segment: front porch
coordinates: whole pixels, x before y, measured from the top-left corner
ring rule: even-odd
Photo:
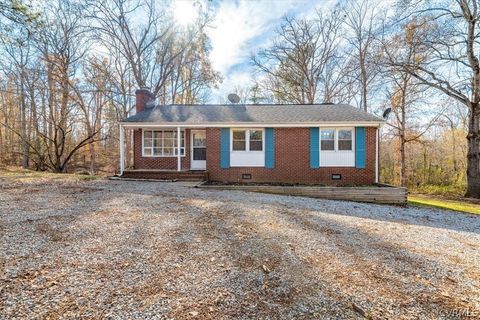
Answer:
[[[120,177],[133,178],[167,180],[193,180],[197,181],[206,179],[206,128],[190,128],[177,126],[173,127],[149,125],[150,126],[132,125],[124,125],[120,124]]]

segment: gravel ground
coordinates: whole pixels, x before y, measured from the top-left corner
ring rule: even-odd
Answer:
[[[27,180],[0,175],[1,263],[0,318],[218,319],[363,319],[475,319],[480,318],[480,217],[433,209],[400,207],[228,191],[200,190],[183,183],[116,181],[83,181],[39,179]]]

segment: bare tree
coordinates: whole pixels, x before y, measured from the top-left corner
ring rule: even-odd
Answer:
[[[20,106],[19,119],[20,127],[21,151],[21,164],[23,168],[28,168],[29,164],[29,134],[27,131],[27,112],[28,112],[26,88],[27,88],[27,74],[30,61],[32,48],[30,44],[30,35],[27,29],[22,27],[20,32],[5,39],[0,37],[4,50],[8,56],[9,65],[10,73],[14,78],[17,83],[16,87],[18,100]]]
[[[393,121],[386,122],[393,130],[393,135],[399,138],[400,170],[400,181],[402,186],[407,187],[407,178],[406,145],[412,142],[417,142],[430,128],[435,123],[439,116],[440,112],[429,119],[429,110],[418,106],[419,103],[424,105],[426,103],[422,99],[425,95],[425,90],[427,87],[417,80],[409,73],[397,66],[396,61],[400,60],[405,61],[413,61],[420,63],[427,59],[422,39],[429,30],[418,26],[414,19],[412,22],[406,23],[400,33],[387,37],[382,40],[382,48],[384,55],[384,60],[381,62],[385,70],[382,74],[384,80],[390,87],[390,91],[388,95],[389,103],[394,115]]]
[[[298,19],[286,18],[278,32],[275,40],[270,48],[260,51],[256,56],[252,58],[253,64],[265,77],[263,84],[266,90],[272,92],[275,100],[281,102],[299,103],[332,102],[342,102],[339,94],[349,83],[348,75],[344,68],[348,63],[343,60],[339,50],[340,44],[340,31],[342,23],[337,10],[326,13],[318,12],[315,19]]]
[[[467,138],[468,142],[467,169],[467,197],[480,198],[480,78],[479,45],[480,35],[478,28],[480,19],[479,4],[474,0],[457,0],[453,1],[437,1],[433,7],[421,7],[425,4],[419,1],[419,7],[413,8],[413,15],[423,17],[418,20],[419,25],[433,25],[437,27],[427,34],[423,40],[429,59],[420,64],[416,61],[396,60],[396,65],[422,83],[443,93],[457,100],[467,107],[469,111],[469,118]]]
[[[379,71],[379,65],[375,62],[377,48],[375,48],[375,39],[378,33],[380,20],[378,14],[378,8],[369,0],[364,1],[356,0],[348,1],[344,9],[345,15],[345,22],[352,35],[347,37],[348,41],[353,49],[351,55],[355,62],[355,69],[350,72],[358,74],[358,82],[360,90],[360,108],[366,111],[368,110],[368,103],[369,93]]]
[[[103,139],[100,135],[102,127],[102,114],[107,101],[108,82],[104,65],[105,61],[100,60],[91,56],[85,63],[83,67],[83,72],[85,80],[83,86],[71,86],[72,96],[72,100],[76,103],[83,114],[83,120],[87,136],[90,138],[88,142],[90,157],[90,174],[96,174],[96,160],[95,143]]]
[[[198,21],[186,28],[174,27],[172,17],[165,13],[168,5],[151,0],[109,0],[100,2],[88,0],[73,1],[55,0],[34,5],[41,13],[35,23],[27,23],[27,8],[23,1],[7,1],[0,2],[0,8],[9,10],[0,12],[0,32],[9,31],[8,37],[1,33],[3,54],[0,58],[0,144],[1,160],[9,164],[18,163],[23,159],[24,167],[28,166],[27,159],[39,170],[49,169],[58,172],[64,172],[78,164],[81,158],[85,167],[86,163],[82,148],[87,146],[90,157],[90,172],[95,173],[103,163],[110,170],[115,169],[108,163],[115,163],[118,147],[118,121],[128,117],[134,108],[133,91],[141,85],[149,85],[156,94],[159,102],[192,104],[207,101],[209,88],[216,85],[220,80],[219,74],[213,70],[208,55],[210,48],[205,28],[209,18],[205,11],[199,16]],[[111,160],[101,162],[103,156]],[[133,142],[127,138],[127,147]]]
[[[78,139],[75,139],[77,127],[76,123],[77,109],[71,98],[72,87],[79,83],[75,77],[79,71],[79,67],[86,54],[87,48],[85,35],[86,31],[80,13],[84,7],[63,0],[59,0],[55,3],[51,3],[44,15],[45,22],[49,27],[41,30],[38,34],[36,40],[38,49],[41,53],[46,68],[47,78],[48,101],[46,114],[48,130],[46,134],[42,134],[43,142],[48,150],[48,167],[57,172],[65,172],[68,164],[76,152],[89,143],[97,132],[89,133],[85,136],[78,134]]]
[[[440,114],[436,114],[430,115],[428,110],[422,110],[421,106],[426,102],[422,99],[425,95],[425,87],[421,85],[413,79],[408,74],[392,72],[388,77],[391,88],[388,94],[390,107],[392,108],[393,118],[386,123],[391,127],[390,133],[394,136],[398,138],[399,143],[400,167],[400,182],[401,186],[408,187],[408,182],[407,153],[406,148],[408,144],[418,142],[422,143],[421,139],[438,120]]]
[[[266,97],[264,92],[263,92],[261,87],[258,81],[256,81],[251,87],[249,91],[249,101],[254,104],[266,103],[268,102],[268,98]]]
[[[137,87],[149,86],[161,104],[172,103],[195,103],[210,85],[215,85],[220,77],[212,70],[207,55],[207,39],[203,29],[209,20],[205,14],[196,23],[195,27],[190,29],[186,32],[181,32],[175,29],[173,24],[165,12],[158,9],[153,0],[134,1],[130,0],[112,0],[103,2],[93,1],[89,2],[91,7],[90,17],[95,21],[94,27],[106,48],[118,48],[120,53],[130,68]]]
[[[109,48],[113,47],[120,48],[120,52],[128,63],[138,87],[150,86],[155,96],[166,94],[166,83],[174,69],[174,59],[180,54],[181,50],[174,52],[173,48],[174,42],[174,33],[171,25],[165,17],[165,13],[157,11],[153,0],[138,1],[126,0],[114,0],[110,1],[90,1],[91,18],[95,21],[95,27],[105,47]]]
[[[208,97],[206,94],[208,88],[216,86],[221,79],[220,74],[214,71],[208,58],[208,41],[207,36],[204,31],[205,24],[205,20],[201,20],[196,23],[195,28],[191,29],[179,34],[176,40],[176,47],[180,48],[180,52],[174,61],[175,69],[171,74],[171,80],[169,84],[171,89],[171,99],[172,103],[185,104],[193,104],[206,101]],[[203,18],[208,20],[208,17]]]

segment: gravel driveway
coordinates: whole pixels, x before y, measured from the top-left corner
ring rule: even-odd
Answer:
[[[178,319],[364,319],[433,319],[480,318],[480,216],[430,209],[388,206],[228,191],[199,190],[182,183],[115,181],[82,181],[39,179],[20,181],[16,177],[0,177],[1,263],[3,271],[1,275],[0,318],[55,318]]]

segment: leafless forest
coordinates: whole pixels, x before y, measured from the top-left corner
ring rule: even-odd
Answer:
[[[381,181],[433,192],[444,192],[480,198],[480,127],[479,2],[475,0],[400,0],[387,4],[371,0],[353,0],[303,17],[285,17],[267,45],[252,53],[251,62],[256,82],[250,87],[232,87],[245,103],[348,103],[381,116],[385,110],[392,109],[382,130],[381,157]],[[214,70],[209,59],[210,46],[207,30],[214,27],[209,2],[197,1],[198,19],[186,28],[177,27],[166,3],[150,0],[112,0],[104,1],[82,0],[50,0],[41,4],[18,0],[0,0],[0,164],[58,172],[113,173],[118,167],[118,121],[131,113],[134,106],[133,94],[136,88],[146,86],[151,88],[160,104],[193,104],[226,102],[211,95],[211,89],[222,83],[222,74]]]

